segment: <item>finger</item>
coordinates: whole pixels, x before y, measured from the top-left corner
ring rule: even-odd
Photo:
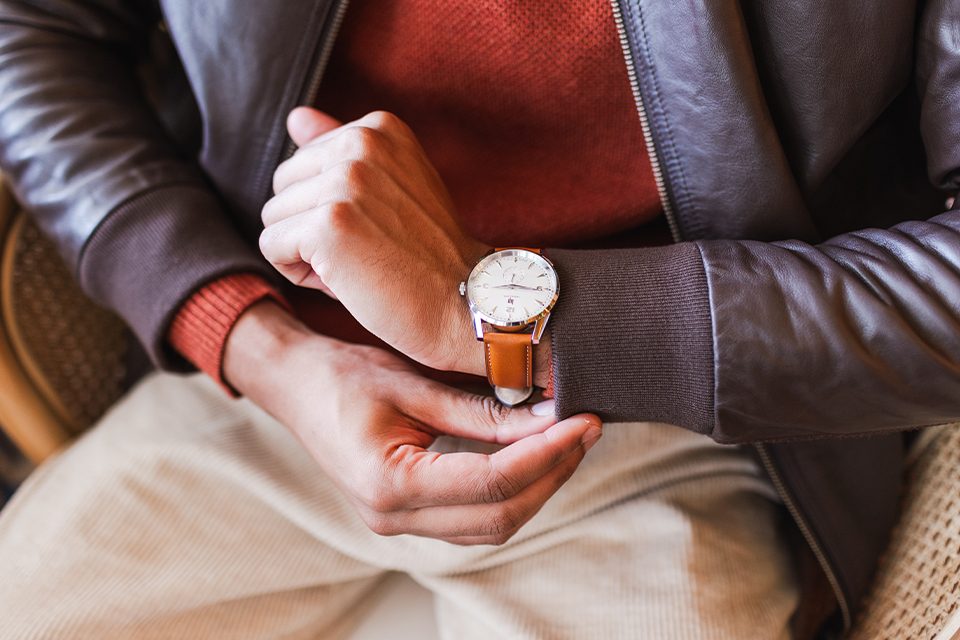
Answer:
[[[328,234],[323,231],[329,223],[332,208],[336,208],[339,204],[315,208],[266,227],[260,234],[259,245],[262,255],[289,281],[300,286],[311,286],[319,284],[313,288],[326,288],[321,271],[323,260],[326,254],[321,247]]]
[[[437,453],[411,444],[398,445],[387,463],[392,482],[388,495],[393,496],[387,504],[373,505],[379,511],[390,511],[440,505],[475,504],[502,502],[516,495],[544,475],[571,452],[601,431],[599,418],[589,414],[581,414],[555,424],[542,432],[525,437],[491,454],[468,452]]]
[[[298,149],[294,155],[279,165],[273,176],[274,193],[279,193],[291,184],[321,172],[331,165],[347,159],[362,160],[380,159],[380,164],[385,168],[396,171],[400,166],[418,166],[425,162],[421,149],[407,126],[395,116],[387,112],[376,111],[317,136]],[[438,180],[438,175],[432,178]],[[435,173],[431,166],[430,171]]]
[[[265,227],[328,202],[356,199],[362,196],[376,199],[392,205],[405,194],[387,174],[370,162],[362,162],[352,159],[344,159],[327,167],[318,174],[311,174],[304,179],[294,182],[279,192],[264,205],[260,216]]]
[[[301,147],[323,134],[342,126],[341,122],[327,113],[311,107],[303,106],[293,109],[288,115],[286,123],[288,132],[291,138],[297,146]]]
[[[385,143],[375,139],[381,134],[372,130],[365,130],[361,132],[349,132],[346,125],[315,140],[298,151],[291,157],[280,164],[275,171],[273,177],[273,187],[275,195],[281,193],[295,183],[306,180],[323,173],[335,165],[348,161],[359,161],[377,155],[375,147]]]
[[[504,405],[491,396],[464,392],[438,383],[431,383],[416,396],[408,399],[416,405],[410,411],[421,418],[428,427],[434,429],[436,434],[443,434],[488,442],[508,444],[530,435],[541,432],[557,422],[552,404],[524,405],[511,408]],[[538,414],[532,413],[536,405]]]
[[[386,137],[397,138],[404,136],[411,136],[412,133],[407,125],[397,116],[390,112],[382,110],[374,110],[354,120],[340,125],[337,129],[324,132],[310,140],[306,144],[301,146],[301,149],[314,145],[320,144],[342,132],[352,129],[370,129],[382,132]]]
[[[536,514],[546,502],[575,472],[592,442],[576,448],[550,470],[516,495],[500,503],[430,507],[372,515],[371,529],[382,535],[397,535],[406,533],[466,544],[503,544]]]

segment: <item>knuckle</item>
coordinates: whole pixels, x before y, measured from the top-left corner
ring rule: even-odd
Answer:
[[[272,185],[273,193],[276,194],[281,191],[285,182],[285,175],[287,166],[285,161],[274,172],[272,180]]]
[[[366,126],[358,126],[351,129],[351,139],[357,150],[358,157],[369,157],[378,153],[385,143],[385,138],[382,132],[372,127]]]
[[[391,512],[396,506],[396,500],[392,498],[384,492],[377,492],[370,496],[367,502],[368,506],[374,511],[381,514],[385,514]]]
[[[328,205],[325,209],[322,219],[325,229],[328,234],[335,234],[347,232],[350,228],[354,217],[353,204],[348,201],[337,201]]]
[[[274,197],[267,201],[264,205],[261,211],[261,221],[266,226],[277,217],[277,213],[278,203],[276,197]]]
[[[342,169],[342,180],[350,193],[363,192],[371,183],[371,168],[368,163],[358,160],[351,160],[344,163]]]
[[[396,510],[400,507],[398,496],[399,494],[388,487],[384,483],[378,482],[361,489],[360,494],[362,501],[373,514],[386,514]]]
[[[271,259],[272,249],[276,234],[276,227],[266,227],[261,233],[258,239],[258,245],[262,255],[269,260]]]
[[[568,461],[564,466],[561,472],[557,477],[555,484],[554,490],[558,489],[566,483],[574,474],[583,458],[582,454],[571,454]]]
[[[512,536],[512,534],[504,535],[492,536],[490,544],[498,546],[501,546],[507,543]]]
[[[504,508],[497,511],[489,520],[489,530],[486,532],[495,539],[506,541],[514,534],[519,527],[520,523],[520,516],[512,509],[508,508]]]
[[[329,259],[319,254],[315,254],[309,262],[311,269],[323,283],[331,282],[331,264]]]
[[[369,513],[364,516],[364,521],[367,527],[373,532],[382,536],[393,536],[399,533],[391,518],[385,514],[381,513]]]
[[[491,540],[491,544],[499,546],[504,544],[508,542],[514,535],[515,531],[510,530],[506,530],[506,531],[492,535],[490,538]]]
[[[272,186],[274,194],[278,194],[289,186],[293,182],[292,177],[296,172],[296,163],[303,160],[295,155],[294,156],[280,163],[273,174],[272,181]]]
[[[406,126],[402,119],[398,116],[391,112],[386,110],[375,110],[369,114],[370,122],[378,129],[386,131],[402,131]]]
[[[519,488],[514,480],[499,470],[495,469],[492,472],[485,485],[483,498],[488,502],[493,503],[502,502],[517,494]]]
[[[480,417],[488,423],[496,427],[502,426],[507,422],[510,415],[510,409],[501,403],[492,396],[477,396],[477,408],[481,415]]]

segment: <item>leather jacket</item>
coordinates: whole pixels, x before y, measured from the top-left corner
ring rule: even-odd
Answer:
[[[651,249],[552,252],[565,291],[552,317],[555,389],[560,416],[589,409],[609,420],[657,420],[680,425],[730,444],[753,444],[836,601],[835,624],[849,626],[897,515],[906,430],[960,420],[960,206],[945,212],[944,200],[960,187],[960,0],[857,0],[828,4],[802,0],[668,3],[661,0],[612,0],[635,98],[648,140],[661,197],[676,243]],[[284,114],[314,96],[346,3],[342,0],[266,3],[249,0],[76,0],[0,1],[0,164],[18,196],[57,245],[89,295],[125,318],[157,364],[174,370],[186,367],[165,343],[166,328],[181,303],[203,284],[230,271],[272,273],[256,251],[260,208],[270,195],[272,171],[292,149],[284,129]]]

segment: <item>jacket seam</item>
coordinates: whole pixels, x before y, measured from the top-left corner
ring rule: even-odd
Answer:
[[[717,403],[718,373],[718,351],[716,343],[717,333],[714,309],[714,293],[711,281],[706,266],[706,260],[700,242],[693,242],[700,258],[706,284],[710,322],[711,338],[710,342],[711,350],[711,360],[713,364],[712,381],[710,392],[710,414],[713,420],[708,433],[710,438],[716,440],[718,421]]]

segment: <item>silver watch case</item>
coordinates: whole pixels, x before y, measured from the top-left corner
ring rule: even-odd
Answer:
[[[524,332],[529,329],[532,334],[532,344],[539,344],[546,327],[552,310],[558,300],[560,287],[559,278],[556,277],[557,286],[553,296],[542,312],[532,317],[520,321],[503,323],[483,313],[467,295],[466,280],[459,283],[459,292],[466,300],[470,311],[477,341],[482,341],[486,331]],[[494,386],[495,395],[502,404],[513,407],[524,402],[533,394],[533,387],[517,389]],[[556,273],[555,266],[547,257],[535,252],[519,248],[512,248],[489,252],[474,267],[474,271],[484,259],[494,254],[501,254],[504,258],[520,254],[530,254],[543,261]]]

